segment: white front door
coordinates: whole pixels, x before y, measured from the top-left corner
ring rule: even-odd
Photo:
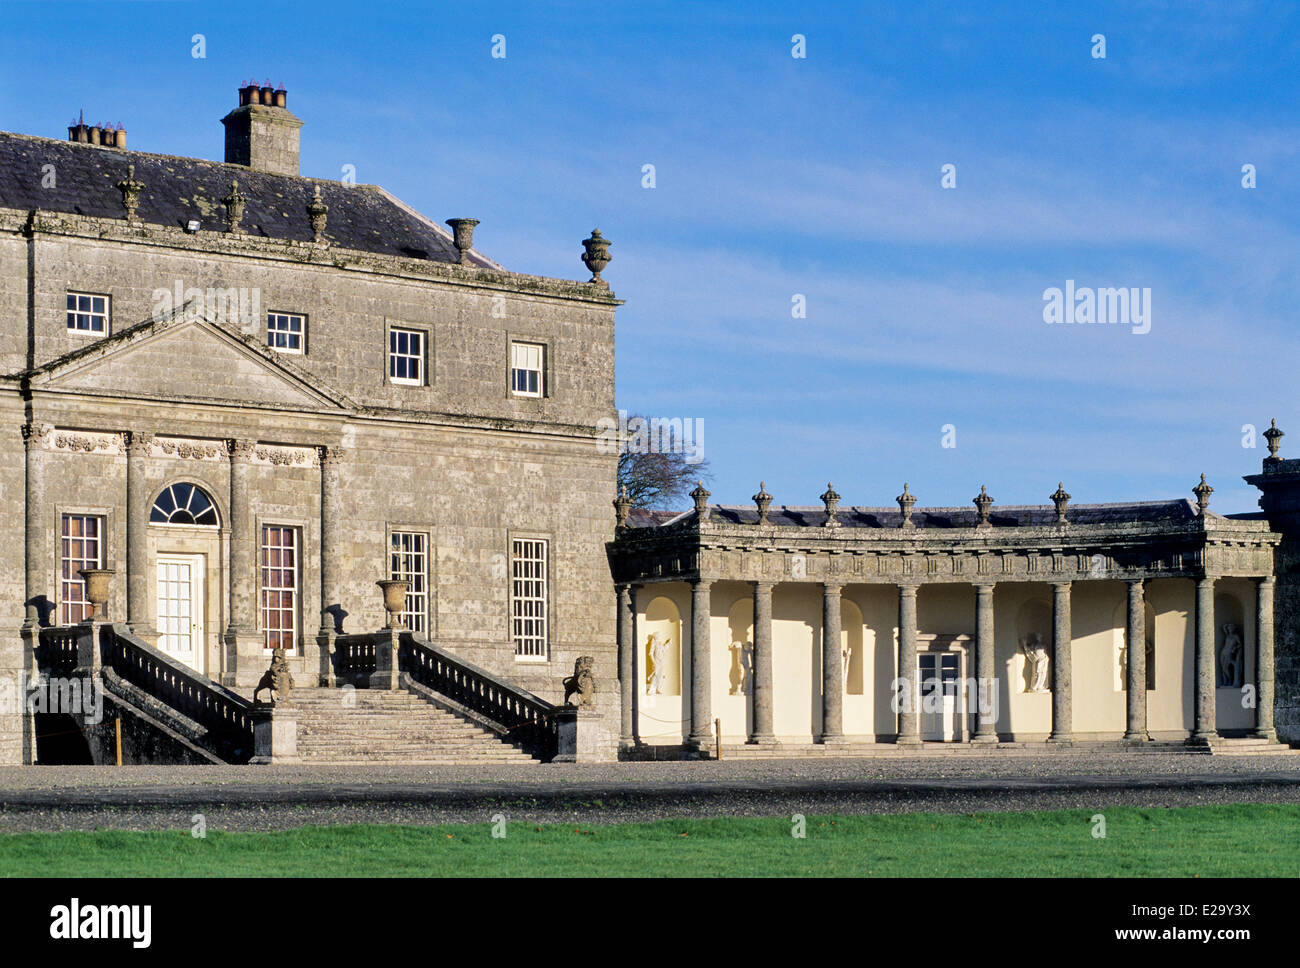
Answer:
[[[204,673],[204,634],[203,555],[159,555],[156,566],[158,647],[165,653],[200,673]]]
[[[960,741],[960,723],[958,715],[958,695],[960,687],[960,654],[956,652],[939,652],[935,653],[923,653],[917,657],[921,696],[920,717],[920,732],[922,740],[950,742]]]

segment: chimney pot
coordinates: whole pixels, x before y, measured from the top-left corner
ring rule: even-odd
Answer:
[[[101,145],[101,128],[97,125],[89,127],[89,143],[95,145]]]

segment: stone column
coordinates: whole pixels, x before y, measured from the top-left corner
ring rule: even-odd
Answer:
[[[976,641],[975,645],[978,688],[976,696],[976,728],[972,741],[976,743],[996,743],[998,739],[996,727],[997,694],[1001,686],[997,680],[994,648],[995,638],[994,615],[994,584],[979,584],[975,587],[976,595]],[[987,715],[977,706],[981,698],[987,699],[991,708]]]
[[[228,656],[227,685],[255,685],[266,663],[262,661],[263,641],[258,632],[255,593],[257,570],[256,544],[249,495],[249,476],[255,442],[241,439],[227,441],[230,460],[230,552],[229,584],[230,590],[229,624],[226,633]]]
[[[53,557],[46,555],[46,535],[48,524],[45,519],[45,446],[53,428],[50,424],[34,421],[24,425],[22,429],[25,449],[25,612],[24,629],[34,630],[40,625],[42,606],[51,607],[54,601],[49,594]],[[52,616],[51,624],[58,624],[58,616]]]
[[[147,542],[147,531],[150,509],[147,505],[149,497],[144,465],[154,438],[150,433],[128,432],[124,434],[127,453],[126,486],[127,604],[127,623],[135,634],[152,638],[153,632],[148,610],[149,584]]]
[[[1049,740],[1060,743],[1072,743],[1071,646],[1072,642],[1070,582],[1055,582],[1053,586],[1053,642],[1052,665],[1053,678],[1052,701],[1052,729]]]
[[[691,616],[691,712],[688,745],[697,751],[708,751],[715,745],[711,707],[710,632],[710,600],[711,582],[697,579],[692,585]]]
[[[1257,582],[1256,670],[1258,687],[1257,694],[1257,724],[1254,736],[1272,741],[1277,739],[1274,723],[1274,681],[1275,677],[1274,654],[1274,619],[1273,612],[1275,580],[1271,577],[1261,577]]]
[[[769,581],[755,581],[753,585],[754,613],[753,628],[753,666],[751,676],[751,685],[753,709],[753,725],[749,743],[761,745],[776,745],[774,730],[772,624],[772,598],[774,583]]]
[[[321,686],[332,687],[337,685],[334,664],[334,644],[341,620],[331,608],[340,604],[339,571],[341,555],[340,468],[343,452],[336,446],[317,446],[317,455],[320,468],[320,552],[319,556],[320,592],[320,625],[316,637],[319,656],[319,681]]]
[[[317,450],[321,473],[320,488],[321,523],[320,529],[321,631],[333,634],[337,628],[335,617],[329,608],[340,604],[339,567],[342,554],[340,531],[341,527],[340,498],[340,468],[343,452],[337,447],[318,446]]]
[[[899,704],[898,719],[898,745],[917,745],[921,743],[919,728],[919,699],[917,637],[917,602],[918,586],[913,584],[898,585],[899,603],[899,643],[897,676],[900,683],[892,698]]]
[[[1126,743],[1141,743],[1150,739],[1147,729],[1146,678],[1146,640],[1144,583],[1141,579],[1127,581],[1126,665],[1126,695],[1127,727],[1123,738]]]
[[[1195,601],[1195,727],[1191,739],[1194,743],[1204,745],[1219,738],[1216,727],[1216,674],[1214,649],[1215,637],[1213,606],[1214,577],[1206,576],[1196,580]]]
[[[616,619],[620,697],[620,745],[626,748],[634,746],[634,727],[633,706],[635,687],[634,656],[636,645],[633,635],[634,601],[631,585],[619,582],[616,586],[617,600],[617,614]]]
[[[822,655],[823,670],[822,709],[823,713],[821,743],[826,744],[844,743],[842,722],[843,713],[844,680],[841,647],[841,585],[825,583],[823,589]]]

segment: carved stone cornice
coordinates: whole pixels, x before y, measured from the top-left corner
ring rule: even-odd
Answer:
[[[255,441],[244,439],[227,439],[226,444],[227,452],[231,460],[237,462],[252,462],[257,446]]]

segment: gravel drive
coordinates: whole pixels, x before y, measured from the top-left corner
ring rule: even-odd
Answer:
[[[1065,808],[1097,809],[1112,805],[1165,806],[1235,803],[1300,803],[1300,754],[1254,757],[1087,753],[1076,755],[787,760],[427,767],[383,766],[242,767],[0,767],[0,832],[91,829],[190,829],[193,815],[202,813],[210,830],[265,830],[324,824],[485,822],[499,812],[512,821],[585,823],[715,816],[787,816],[791,814],[1006,811]]]

